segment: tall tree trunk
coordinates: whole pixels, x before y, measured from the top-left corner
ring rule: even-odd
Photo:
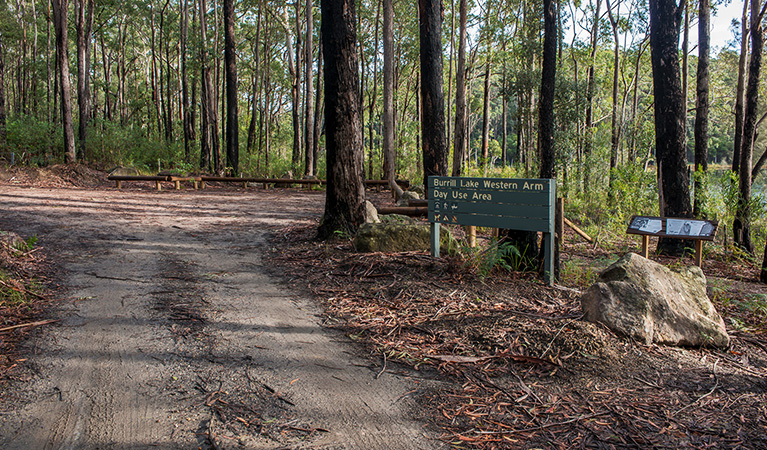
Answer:
[[[443,79],[443,69],[441,29],[441,0],[419,0],[421,85],[422,100],[422,111],[421,130],[423,137],[423,168],[424,172],[423,185],[428,186],[428,177],[434,175],[447,176],[447,151],[445,137],[445,121]]]
[[[705,185],[702,178],[707,171],[708,147],[709,86],[709,67],[710,45],[709,23],[710,19],[710,0],[699,0],[698,46],[699,54],[697,69],[697,81],[696,112],[694,129],[695,137],[695,170],[693,216],[701,218],[704,214]]]
[[[356,50],[356,30],[355,5],[353,0],[321,0],[321,29],[325,58],[324,70],[325,82],[325,104],[327,167],[327,184],[325,210],[318,232],[320,238],[328,238],[338,231],[353,234],[364,221],[364,200],[362,131],[360,127],[359,81],[358,76],[359,65]]]
[[[615,202],[613,185],[618,156],[620,140],[620,130],[621,128],[620,119],[622,115],[621,106],[619,102],[618,93],[620,66],[620,44],[618,28],[618,24],[615,16],[620,17],[620,2],[616,4],[617,12],[613,15],[612,6],[609,0],[607,0],[607,11],[613,33],[614,47],[612,91],[612,108],[611,131],[610,172],[609,174],[608,203],[612,208]]]
[[[376,121],[374,119],[375,115],[378,83],[378,69],[379,27],[381,15],[382,1],[379,0],[377,10],[375,21],[374,46],[375,50],[373,53],[373,69],[372,73],[373,81],[373,86],[368,95],[368,114],[369,116],[368,131],[369,156],[368,161],[368,178],[373,180],[374,174],[373,170],[374,150],[375,146],[374,137],[374,130]]]
[[[78,96],[79,118],[78,134],[79,136],[79,146],[81,158],[86,158],[87,136],[87,132],[90,121],[90,86],[89,79],[90,67],[91,33],[93,23],[94,11],[94,0],[77,0],[75,4],[75,8],[77,16],[76,26],[77,40],[77,86]]]
[[[482,133],[481,149],[482,153],[481,164],[483,168],[484,176],[487,176],[487,170],[490,156],[489,153],[490,109],[490,90],[491,72],[492,46],[490,40],[490,26],[492,9],[490,1],[485,6],[486,10],[485,27],[487,27],[486,44],[486,61],[484,78],[483,95]]]
[[[732,171],[736,174],[740,173],[741,152],[743,141],[743,129],[745,109],[745,89],[747,73],[748,51],[749,34],[748,17],[749,1],[744,0],[744,3],[741,20],[741,43],[738,70],[738,79],[736,91],[735,116],[735,131],[733,142]]]
[[[557,9],[555,0],[544,0],[544,36],[539,111],[539,140],[541,160],[540,165],[540,178],[555,179],[556,175],[554,139],[554,101],[556,74],[557,36]]]
[[[200,57],[202,81],[201,85],[202,93],[201,97],[202,103],[201,138],[201,169],[206,170],[211,170],[211,162],[213,172],[221,174],[220,159],[220,143],[218,133],[218,118],[216,97],[212,81],[207,45],[207,7],[206,0],[200,0],[199,7],[201,48],[200,49]]]
[[[57,65],[60,85],[61,105],[61,112],[64,140],[64,158],[66,163],[73,163],[77,161],[72,113],[71,89],[68,56],[68,28],[67,24],[68,0],[51,0],[53,12],[53,18],[56,36],[57,60]]]
[[[490,157],[489,153],[490,109],[490,86],[491,70],[490,51],[488,48],[488,59],[486,63],[484,78],[483,95],[482,133],[481,150],[482,151],[481,164],[483,168],[484,176],[487,176],[487,171]]]
[[[556,0],[544,0],[543,8],[544,18],[544,34],[539,111],[539,152],[541,157],[540,166],[540,178],[551,179],[556,187],[556,172],[554,138],[554,103],[556,76],[557,43],[558,39],[557,5]],[[554,273],[549,275],[554,278],[558,278],[559,264],[559,244],[555,242],[555,252]],[[542,245],[538,260],[545,260],[545,249]]]
[[[383,0],[383,48],[384,52],[383,97],[383,140],[384,174],[396,200],[404,194],[395,181],[396,173],[395,163],[394,122],[394,63],[393,0]]]
[[[312,150],[315,163],[315,171],[314,175],[317,175],[317,168],[319,164],[319,143],[323,126],[324,107],[323,84],[323,78],[322,74],[318,72],[316,79],[315,91],[317,94],[315,98],[314,121],[314,141]],[[323,67],[323,50],[320,36],[320,41],[318,44],[318,58],[317,67],[319,68]]]
[[[456,104],[454,148],[452,172],[452,176],[456,177],[461,176],[462,163],[466,155],[466,129],[467,125],[466,114],[467,110],[466,89],[466,50],[467,28],[467,0],[459,0],[459,37],[456,76]]]
[[[238,86],[236,58],[235,21],[234,0],[223,0],[225,37],[225,56],[226,90],[227,105],[226,114],[227,118],[226,125],[226,166],[229,168],[231,176],[236,176],[239,171],[239,133],[238,110],[238,98],[237,96]]]
[[[301,144],[300,129],[300,119],[299,112],[300,108],[299,89],[299,73],[296,62],[297,57],[297,53],[294,54],[293,37],[288,20],[287,5],[284,10],[283,19],[283,25],[285,29],[286,37],[286,46],[288,57],[288,65],[291,81],[292,115],[293,138],[292,153],[292,166],[294,173],[298,173],[300,161]]]
[[[675,0],[650,0],[650,27],[651,55],[654,91],[656,142],[660,188],[663,200],[661,204],[661,215],[671,217],[691,217],[691,210],[684,135],[686,114],[680,77],[678,49],[682,8],[677,6]],[[689,242],[677,239],[660,239],[657,250],[662,254],[681,255]]]
[[[2,41],[3,36],[0,32],[0,154],[5,155],[8,151],[6,121],[6,106],[5,85],[4,81],[5,77],[5,62],[4,49]],[[7,157],[11,157],[9,153]]]
[[[304,114],[304,138],[305,164],[304,173],[307,177],[316,175],[316,163],[313,152],[314,144],[314,102],[313,79],[313,65],[314,61],[313,52],[313,0],[306,0],[305,5],[306,37],[304,43],[304,56],[305,70],[304,79],[305,83],[304,94],[305,109]]]
[[[761,6],[761,0],[751,0],[751,19],[750,23],[751,37],[751,59],[749,65],[748,83],[746,93],[746,102],[740,160],[739,195],[735,218],[733,223],[734,243],[750,254],[754,253],[750,230],[751,215],[750,206],[751,201],[753,149],[756,132],[756,126],[758,110],[758,100],[763,44],[764,38],[760,12]]]
[[[588,193],[591,192],[591,162],[590,160],[594,144],[594,99],[596,88],[596,82],[595,71],[598,39],[599,35],[599,23],[601,19],[601,0],[597,0],[593,20],[590,38],[590,54],[589,65],[587,75],[585,131],[586,137],[584,143],[584,192]]]
[[[192,130],[193,124],[191,117],[189,94],[189,81],[187,63],[188,31],[188,0],[181,0],[182,7],[180,21],[180,52],[182,101],[181,102],[185,161],[190,162],[191,160]]]

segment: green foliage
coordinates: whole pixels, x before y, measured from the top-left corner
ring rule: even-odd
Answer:
[[[598,277],[599,272],[590,264],[582,265],[572,260],[562,262],[560,269],[560,282],[566,285],[585,286],[591,286]]]
[[[61,133],[54,128],[46,121],[27,115],[13,115],[8,119],[6,127],[7,131],[8,150],[15,153],[17,161],[23,164],[38,166],[44,166],[52,162],[59,162],[51,155],[61,155]]]
[[[608,221],[619,227],[624,227],[630,217],[635,214],[644,215],[652,215],[657,209],[657,183],[654,171],[645,171],[641,163],[636,162],[619,166],[612,171],[613,177],[612,193],[614,202]]]
[[[487,246],[482,248],[478,247],[473,248],[465,247],[462,252],[465,258],[465,265],[475,270],[482,281],[495,269],[510,271],[518,269],[520,266],[522,256],[517,248],[510,243],[504,242],[499,242],[495,239]]]

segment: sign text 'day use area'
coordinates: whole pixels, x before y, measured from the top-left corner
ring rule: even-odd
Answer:
[[[451,224],[543,232],[546,258],[544,269],[548,274],[553,273],[553,242],[556,194],[554,180],[544,179],[516,179],[441,177],[431,176],[428,181],[428,219],[433,224]],[[439,235],[439,226],[433,226],[433,234]],[[433,251],[434,256],[439,256],[438,245]]]

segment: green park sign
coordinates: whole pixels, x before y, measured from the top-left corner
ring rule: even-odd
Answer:
[[[544,275],[547,282],[553,284],[556,187],[553,179],[516,179],[451,177],[429,176],[428,181],[428,218],[432,226],[432,256],[439,257],[439,244],[440,224],[451,224],[543,232],[544,260]]]

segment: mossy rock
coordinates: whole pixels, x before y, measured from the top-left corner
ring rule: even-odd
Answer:
[[[431,240],[430,225],[425,223],[368,223],[361,226],[358,230],[353,241],[357,252],[393,252],[416,251],[429,251],[431,247]],[[443,227],[440,234],[440,252],[446,254],[454,254],[460,246],[448,230]]]

